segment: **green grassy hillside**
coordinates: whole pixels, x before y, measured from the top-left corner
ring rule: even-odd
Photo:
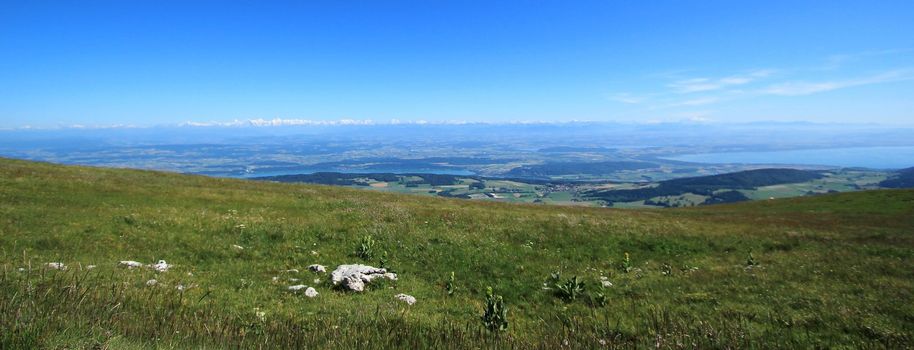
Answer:
[[[112,348],[395,347],[514,348],[601,347],[717,348],[914,347],[914,190],[873,191],[673,210],[623,210],[507,204],[392,194],[335,187],[256,182],[143,171],[63,166],[0,158],[0,348]],[[347,263],[379,264],[381,260],[399,274],[399,280],[376,284],[361,294],[333,290],[328,275],[306,271],[309,264],[337,265]],[[509,325],[506,331],[487,332],[480,321],[488,285],[506,301]],[[562,283],[574,276],[585,283],[583,293],[573,300],[560,298],[550,275],[556,273]],[[118,260],[153,262],[161,258],[176,266],[167,272],[117,267]],[[354,251],[366,235],[376,241],[371,258],[357,257]],[[315,287],[320,294],[312,299],[286,289],[296,283]],[[412,295],[419,301],[411,307],[393,297],[400,292]],[[67,264],[67,271],[47,269],[48,261]],[[455,276],[452,295],[445,289],[452,271]],[[601,290],[601,277],[613,285]]]

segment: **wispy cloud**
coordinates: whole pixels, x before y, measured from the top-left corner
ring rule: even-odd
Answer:
[[[644,102],[648,98],[644,96],[639,96],[628,93],[620,93],[609,96],[609,99],[618,102],[629,104],[639,104]]]
[[[762,94],[785,96],[801,96],[859,86],[902,81],[914,80],[914,70],[898,70],[886,72],[867,77],[854,79],[812,82],[802,81],[790,82],[772,85],[759,91]]]
[[[694,109],[715,108],[738,100],[775,98],[779,96],[798,98],[809,95],[856,87],[897,82],[914,81],[914,67],[904,58],[914,54],[914,49],[888,49],[829,56],[824,58],[825,66],[789,67],[779,67],[741,71],[721,72],[713,75],[699,73],[693,70],[682,70],[661,72],[645,77],[658,82],[654,90],[645,90],[637,94],[625,92],[607,96],[613,101],[629,104],[637,104],[640,109],[630,113],[643,113],[647,115],[663,115],[668,118],[683,117],[711,118],[717,112],[711,111],[693,112]],[[728,105],[721,108],[738,109],[739,105]]]
[[[720,98],[716,97],[704,97],[700,98],[697,98],[683,101],[673,105],[678,106],[696,106],[712,104],[720,101]]]
[[[774,73],[774,70],[767,69],[753,71],[746,74],[735,75],[719,78],[693,78],[675,81],[667,86],[678,93],[687,93],[704,92],[718,90],[729,87],[747,84],[769,76]]]
[[[876,56],[881,56],[905,54],[909,54],[914,52],[914,49],[908,48],[894,48],[896,49],[876,50],[865,51],[853,53],[837,54],[831,55],[826,58],[825,63],[819,70],[835,70],[849,63]]]

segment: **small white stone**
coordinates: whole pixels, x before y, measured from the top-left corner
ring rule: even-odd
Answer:
[[[416,298],[410,295],[404,294],[400,293],[402,294],[398,294],[394,297],[408,304],[408,305],[412,305],[416,303]]]
[[[299,270],[295,269],[289,269],[285,271],[288,273],[299,273]]]
[[[144,283],[148,286],[154,286],[158,283],[156,279],[151,279]]]
[[[89,270],[93,269],[97,267],[96,265],[88,265],[87,264],[86,269]]]
[[[166,272],[172,265],[166,264],[168,263],[164,260],[160,260],[155,264],[150,267],[159,272]]]
[[[294,292],[303,289],[307,288],[307,286],[299,284],[300,285],[297,285],[289,286],[288,289],[289,290]]]
[[[58,262],[50,262],[46,264],[47,267],[51,269],[62,270],[66,270],[67,268],[64,263]]]
[[[324,273],[326,273],[326,267],[322,265],[317,264],[313,264],[308,266],[308,269],[313,272]]]
[[[235,244],[233,244],[232,247],[237,250],[243,250],[246,249],[242,246]]]
[[[136,261],[128,260],[126,261],[120,261],[119,264],[120,265],[129,269],[136,268],[144,266],[145,265],[141,263]]]
[[[318,294],[318,292],[312,287],[308,287],[305,292],[305,295],[310,298],[316,297]]]

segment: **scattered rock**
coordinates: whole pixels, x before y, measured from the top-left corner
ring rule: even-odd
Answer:
[[[324,273],[326,273],[326,267],[322,265],[317,264],[313,264],[308,266],[308,269],[313,272]]]
[[[242,246],[235,244],[233,244],[232,247],[237,250],[243,250],[246,249]]]
[[[316,297],[318,294],[318,292],[312,287],[308,287],[305,292],[305,295],[310,298]]]
[[[379,278],[385,278],[393,280],[397,279],[396,274],[387,272],[387,270],[382,268],[377,268],[370,266],[358,264],[353,264],[349,265],[340,265],[331,274],[333,285],[340,286],[346,289],[359,292],[364,290],[365,283],[369,283],[373,280]]]
[[[89,270],[93,269],[97,267],[96,265],[88,265],[87,264],[86,269]]]
[[[45,265],[50,269],[62,270],[66,270],[67,268],[68,267],[64,264],[60,262],[50,262]]]
[[[154,286],[158,283],[156,279],[150,279],[146,283],[145,282],[146,286]]]
[[[360,292],[364,291],[365,283],[360,279],[352,277],[348,277],[343,280],[342,285],[346,288],[352,291]]]
[[[288,286],[288,290],[293,291],[293,292],[298,291],[302,289],[309,288],[305,285],[304,285],[299,284],[299,285]]]
[[[172,265],[166,264],[168,263],[164,260],[160,260],[155,264],[150,267],[159,272],[166,272]]]
[[[141,263],[136,261],[128,260],[126,261],[120,261],[119,264],[120,265],[129,269],[141,267],[145,265]]]
[[[19,270],[17,271],[21,272],[25,272],[26,270],[26,269],[21,267],[17,269]]]
[[[191,284],[186,286],[182,284],[178,284],[176,287],[176,289],[180,291],[184,291],[189,289],[197,287],[197,284]]]
[[[416,298],[412,296],[405,294],[400,293],[402,294],[398,294],[394,297],[408,304],[408,305],[412,305],[416,303]]]
[[[299,270],[295,269],[290,269],[285,271],[288,273],[299,273]]]

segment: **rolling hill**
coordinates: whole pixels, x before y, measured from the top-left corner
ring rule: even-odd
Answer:
[[[879,183],[880,186],[888,188],[914,188],[914,167],[908,168],[899,170],[895,172],[894,176],[891,177]]]
[[[337,187],[224,179],[148,171],[67,166],[0,158],[0,330],[0,348],[576,348],[781,348],[873,347],[906,348],[914,346],[914,190],[884,190],[667,210],[626,210],[495,203],[383,193]],[[325,264],[329,270],[346,263],[382,265],[398,274],[398,280],[370,284],[365,292],[346,292],[333,287],[327,274],[307,271],[309,264]],[[504,300],[507,330],[486,330],[482,321],[488,286]],[[163,260],[172,265],[168,272],[119,266],[124,259],[148,263]],[[288,288],[299,284],[313,287],[319,294],[312,299]],[[401,293],[417,298],[411,306],[394,297]],[[692,182],[681,186],[708,186]]]
[[[710,196],[708,204],[749,200],[745,197],[731,190],[740,189],[752,189],[757,187],[802,182],[818,179],[824,177],[820,172],[790,169],[759,169],[716,175],[684,178],[662,181],[653,186],[635,189],[613,190],[596,190],[589,193],[589,197],[601,199],[610,202],[626,202],[649,199],[662,196],[676,196],[689,193]],[[715,198],[716,191],[728,191],[722,196]]]

